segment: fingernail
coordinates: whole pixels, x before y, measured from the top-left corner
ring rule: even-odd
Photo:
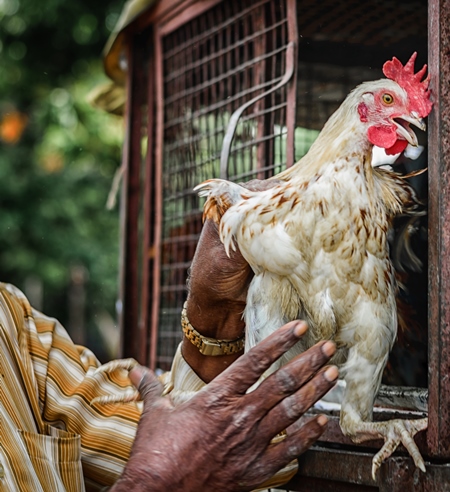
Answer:
[[[328,422],[328,418],[324,415],[320,415],[317,419],[317,423],[318,422],[320,426],[324,427]]]
[[[338,374],[338,370],[336,366],[331,366],[325,371],[324,375],[326,379],[330,382],[331,382],[337,379],[339,372]]]
[[[296,325],[294,329],[294,334],[298,337],[300,337],[304,335],[308,328],[306,322],[302,321],[299,321]]]
[[[322,345],[322,351],[327,357],[331,357],[336,351],[336,346],[333,342],[329,341],[326,342],[326,343]]]
[[[135,387],[138,389],[143,379],[145,374],[143,368],[140,366],[136,366],[131,370],[129,374],[129,378]]]

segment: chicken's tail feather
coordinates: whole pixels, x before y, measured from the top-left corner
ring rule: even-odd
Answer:
[[[228,181],[220,179],[212,179],[205,181],[194,188],[200,197],[207,197],[204,207],[203,214],[203,221],[210,219],[219,224],[222,217],[227,210],[239,200],[247,198],[250,192],[238,184]]]

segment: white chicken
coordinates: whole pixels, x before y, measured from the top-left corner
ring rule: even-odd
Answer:
[[[275,177],[279,182],[266,191],[254,192],[225,180],[208,180],[195,188],[201,196],[208,196],[203,215],[219,223],[220,236],[227,252],[236,245],[255,273],[249,288],[244,316],[246,327],[246,349],[250,348],[286,322],[298,318],[308,320],[309,333],[279,364],[320,340],[333,339],[338,349],[335,362],[341,365],[341,373],[346,383],[340,418],[341,430],[355,442],[382,438],[385,446],[374,456],[372,471],[374,477],[382,461],[391,455],[402,442],[419,468],[425,471],[423,460],[413,438],[415,434],[427,427],[427,419],[372,422],[373,404],[397,329],[396,285],[386,237],[392,218],[399,213],[412,213],[420,206],[413,190],[400,176],[387,170],[371,168],[372,150],[374,145],[384,148],[389,155],[404,151],[408,143],[417,147],[417,138],[409,124],[425,129],[424,119],[432,109],[427,79],[422,81],[427,66],[414,75],[415,52],[404,67],[396,58],[384,64],[383,70],[387,79],[363,83],[352,91],[326,124],[308,153],[294,166]]]

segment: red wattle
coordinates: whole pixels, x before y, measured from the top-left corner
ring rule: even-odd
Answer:
[[[398,138],[397,131],[397,127],[394,125],[381,125],[379,126],[373,126],[369,127],[367,135],[370,142],[374,145],[387,149],[393,147],[396,142]]]
[[[407,140],[402,140],[398,139],[393,146],[385,149],[386,154],[389,155],[394,155],[403,152],[406,148],[408,144]]]

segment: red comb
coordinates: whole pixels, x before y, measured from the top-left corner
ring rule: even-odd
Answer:
[[[427,65],[414,74],[414,63],[418,53],[415,51],[404,67],[401,62],[395,57],[390,61],[387,61],[383,67],[383,72],[386,77],[398,83],[409,95],[411,111],[415,111],[420,117],[425,117],[431,112],[432,106],[430,99],[430,92],[428,89],[430,76],[428,75],[425,80],[421,80],[427,69]]]

